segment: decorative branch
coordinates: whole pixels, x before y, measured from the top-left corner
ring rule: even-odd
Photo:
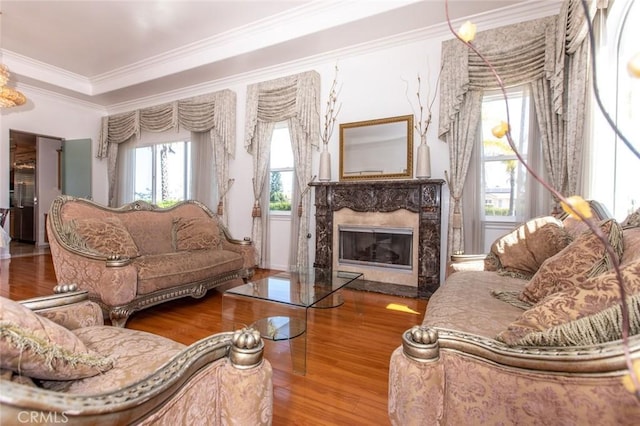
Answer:
[[[328,99],[326,104],[326,108],[324,118],[324,127],[321,135],[321,139],[324,145],[328,144],[334,129],[336,120],[342,105],[340,104],[336,106],[338,97],[340,90],[337,89],[338,81],[337,83],[338,68],[336,64],[334,79],[331,86]]]
[[[509,124],[510,120],[508,98],[504,82],[493,65],[475,46],[472,42],[475,37],[476,26],[469,21],[465,22],[458,33],[453,29],[449,15],[448,4],[450,0],[445,0],[445,13],[448,26],[453,35],[466,45],[487,65],[494,76],[501,90],[506,106],[506,121],[492,129],[493,135],[499,138],[506,136],[509,144],[519,161],[533,178],[541,184],[559,200],[564,210],[572,216],[584,222],[602,243],[612,263],[620,291],[622,320],[622,340],[625,359],[636,398],[640,401],[640,384],[630,355],[628,342],[630,323],[626,294],[619,266],[619,260],[607,238],[593,218],[588,204],[582,197],[574,196],[566,198],[536,173],[523,158],[513,140]],[[585,0],[581,0],[587,21],[591,44],[593,47],[593,29],[591,25],[588,7]],[[602,103],[597,102],[610,125],[623,140],[628,143],[606,112]],[[597,83],[594,77],[593,83],[597,95]],[[595,78],[595,60],[593,64]]]
[[[421,85],[421,78],[419,74],[417,76],[418,85],[416,94],[418,102],[419,110],[420,110],[419,119],[414,122],[414,127],[422,139],[425,137],[432,120],[432,108],[436,99],[437,89],[442,71],[442,66],[441,66],[436,83],[436,89],[430,102],[427,106],[426,113],[427,111],[426,117],[424,117],[424,111],[425,109],[423,105],[420,93]],[[414,117],[417,116],[413,105],[408,96],[409,84],[405,80],[406,86],[405,94],[413,112]],[[429,96],[430,90],[430,86],[427,86],[427,97]]]

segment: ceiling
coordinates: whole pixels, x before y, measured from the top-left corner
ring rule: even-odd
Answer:
[[[12,73],[12,82],[49,90],[106,107],[227,78],[359,45],[440,24],[446,20],[444,0],[340,0],[237,1],[151,0],[126,1],[122,0],[46,1],[0,0],[0,58]],[[468,1],[449,0],[449,14],[452,20],[518,4],[525,0]]]

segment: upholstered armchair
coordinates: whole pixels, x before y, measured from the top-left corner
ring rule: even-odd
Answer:
[[[272,415],[272,372],[270,364],[263,357],[263,343],[258,333],[250,329],[215,334],[188,346],[157,335],[140,331],[103,325],[102,311],[98,305],[87,298],[87,292],[73,292],[19,302],[1,298],[0,329],[1,378],[0,383],[0,424],[36,423],[41,424],[183,424],[270,424]]]

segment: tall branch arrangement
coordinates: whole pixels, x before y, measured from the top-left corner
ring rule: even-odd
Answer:
[[[334,79],[332,83],[326,105],[326,108],[324,118],[324,125],[321,137],[322,142],[325,146],[328,144],[334,129],[336,120],[342,105],[337,103],[339,93],[337,77],[338,75],[338,68],[336,64]]]
[[[508,98],[504,82],[493,65],[476,47],[473,43],[476,32],[476,25],[468,21],[463,24],[458,32],[454,30],[449,17],[448,0],[445,0],[445,12],[448,26],[453,35],[462,42],[470,49],[489,67],[499,86],[506,104],[506,120],[492,129],[492,134],[498,138],[506,137],[519,162],[524,166],[528,173],[555,197],[559,200],[564,211],[573,217],[583,221],[602,243],[613,265],[621,296],[622,330],[622,337],[625,359],[629,373],[627,378],[630,382],[629,388],[640,401],[640,382],[637,377],[640,370],[640,363],[638,363],[638,372],[634,367],[629,351],[629,345],[628,341],[630,324],[626,293],[619,265],[619,260],[607,238],[593,218],[588,202],[579,196],[566,197],[551,186],[531,168],[522,156],[513,140],[510,129],[510,120]],[[588,25],[592,61],[594,93],[599,107],[605,116],[609,124],[636,156],[640,157],[610,118],[599,98],[596,79],[594,37],[588,7],[585,0],[581,0]],[[635,63],[629,63],[628,68],[632,76],[640,77],[639,55],[635,55],[634,59]]]
[[[421,78],[419,74],[417,76],[417,88],[416,95],[420,112],[419,117],[414,123],[414,128],[420,134],[421,140],[425,138],[429,127],[432,121],[432,108],[436,99],[437,89],[442,70],[441,66],[436,83],[436,89],[430,102],[426,107],[426,117],[425,114],[425,108],[422,102],[421,93]],[[413,112],[414,117],[416,117],[416,113],[412,103],[408,95],[409,84],[407,83],[405,94]],[[426,94],[428,99],[430,93],[430,87],[428,84]]]

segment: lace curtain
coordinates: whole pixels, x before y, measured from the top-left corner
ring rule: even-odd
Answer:
[[[109,205],[114,206],[116,202],[116,184],[118,149],[119,144],[126,142],[133,138],[138,138],[142,130],[153,132],[162,132],[178,128],[200,133],[208,133],[214,155],[219,195],[226,192],[228,181],[228,162],[235,154],[236,94],[230,90],[223,90],[210,94],[186,99],[110,116],[103,117],[97,157],[108,159]],[[226,222],[227,214],[225,213],[222,220]]]
[[[254,198],[252,236],[257,252],[257,264],[262,267],[266,266],[266,247],[268,240],[266,235],[268,212],[268,204],[264,202],[271,138],[275,123],[287,120],[291,136],[296,177],[295,182],[300,190],[305,188],[311,179],[311,154],[313,149],[319,149],[319,103],[320,75],[314,71],[302,73],[248,86],[245,131],[245,148],[253,157],[253,184]],[[303,270],[308,267],[308,244],[306,236],[309,228],[309,219],[310,197],[308,191],[303,194],[299,204],[293,203],[292,216],[297,214],[296,205],[302,206],[298,221],[292,221],[297,225],[297,229],[292,229],[292,234],[298,235],[296,247],[292,247],[296,254],[296,268]]]
[[[577,13],[548,17],[478,33],[473,44],[482,52],[498,71],[506,86],[510,86],[531,83],[537,118],[540,128],[545,166],[552,186],[564,193],[575,192],[583,142],[583,127],[584,115],[579,113],[586,100],[587,71],[584,55],[588,52],[575,40],[574,30],[577,24],[566,20],[579,18]],[[440,90],[439,137],[449,144],[450,168],[447,178],[450,192],[450,202],[448,240],[448,255],[464,252],[464,235],[462,203],[463,191],[472,151],[477,137],[482,96],[483,91],[498,88],[497,84],[489,69],[474,53],[458,40],[443,41],[442,50],[443,67]],[[573,43],[563,43],[562,32],[568,35]],[[568,0],[563,7],[569,7],[580,0]],[[572,113],[563,113],[575,109]]]

